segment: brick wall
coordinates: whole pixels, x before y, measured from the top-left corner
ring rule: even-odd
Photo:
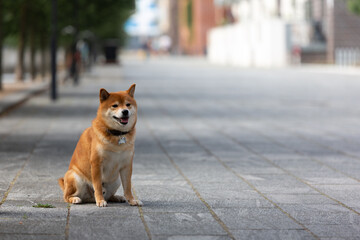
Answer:
[[[213,0],[182,0],[184,1],[179,1],[179,32],[180,34],[179,39],[180,51],[185,54],[200,55],[204,55],[206,48],[206,43],[207,31],[215,26],[215,8]],[[192,29],[189,29],[186,22],[187,16],[187,5],[189,1],[193,2],[192,3]]]

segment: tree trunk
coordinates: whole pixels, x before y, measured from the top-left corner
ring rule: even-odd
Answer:
[[[41,45],[41,65],[40,69],[41,75],[42,80],[44,81],[46,76],[46,49],[45,45],[46,47],[45,41],[46,43],[44,36],[42,36],[40,41]]]
[[[2,83],[3,69],[2,62],[3,38],[3,6],[2,0],[0,0],[0,92],[3,88]]]
[[[35,31],[34,26],[31,26],[30,35],[30,67],[31,79],[34,81],[36,78],[37,71],[36,66],[36,58],[35,60],[36,54]]]
[[[25,71],[24,66],[25,44],[26,46],[26,10],[27,12],[26,6],[26,2],[25,0],[21,7],[21,11],[20,30],[19,42],[18,51],[18,57],[16,71],[16,79],[19,81],[23,81],[24,79]]]

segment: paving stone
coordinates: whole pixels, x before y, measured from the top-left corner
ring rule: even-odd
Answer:
[[[26,234],[17,233],[13,234],[1,233],[1,239],[6,240],[46,240],[50,239],[55,240],[62,240],[64,239],[64,235],[48,234],[40,234],[42,235],[36,234],[32,234],[24,233]]]
[[[224,236],[208,235],[176,235],[168,236],[156,235],[151,237],[153,238],[151,239],[162,240],[227,240],[232,239],[228,236]]]
[[[252,208],[257,208],[255,207],[262,208],[270,208],[275,206],[267,200],[261,197],[262,198],[256,198],[250,199],[252,198],[245,198],[250,196],[244,194],[243,198],[231,198],[227,197],[219,198],[220,197],[214,198],[206,198],[207,203],[213,208],[247,208],[245,207]]]
[[[0,234],[26,234],[63,234],[64,232],[66,222],[63,220],[58,221],[56,220],[51,219],[45,220],[30,220],[21,219],[17,220],[8,220],[2,221],[1,225],[0,226]]]
[[[314,224],[316,225],[307,225],[308,228],[318,236],[324,238],[322,237],[349,238],[358,238],[358,237],[360,233],[359,225],[344,225],[340,224],[332,225],[320,225]]]
[[[187,183],[182,181],[180,185],[175,185],[170,183],[169,185],[141,184],[137,184],[136,189],[138,196],[144,203],[143,210],[145,212],[208,212],[208,209],[206,207],[196,195],[191,188]]]
[[[288,194],[314,194],[319,193],[305,184],[299,181],[295,178],[291,176],[282,174],[283,175],[253,175],[247,176],[248,180],[259,190],[263,193],[270,194],[281,194],[279,193]]]
[[[139,211],[137,207],[135,206],[130,206],[129,204],[125,203],[108,203],[108,207],[102,208],[96,207],[95,203],[87,203],[85,204],[76,204],[71,205],[71,210],[70,208],[71,216],[73,216],[86,218],[91,217],[99,217],[100,219],[104,217],[110,218],[111,217],[116,218],[120,216],[124,216],[128,215],[135,216],[139,216]]]
[[[232,208],[234,209],[226,208],[216,208],[214,210],[224,222],[231,229],[302,229],[302,227],[289,218],[277,208]]]
[[[210,213],[144,213],[145,219],[149,226],[151,233],[155,235],[177,235],[181,234],[190,235],[222,235],[227,234],[214,219]]]
[[[308,232],[304,230],[236,230],[235,233],[235,237],[238,239],[244,239],[255,240],[260,239],[275,240],[279,239],[306,240],[315,239],[315,237],[313,236]]]
[[[135,239],[147,239],[147,236],[145,230],[141,231],[140,227],[143,227],[142,223],[139,224],[142,224],[135,229],[133,228],[118,228],[118,226],[107,228],[109,227],[96,227],[87,225],[87,226],[76,227],[78,226],[72,226],[69,231],[69,239],[76,239],[80,240],[85,239],[105,239],[103,240],[120,239],[130,240]]]
[[[299,205],[301,204],[293,205],[287,205],[283,204],[279,206],[284,209],[288,213],[301,222],[306,225],[313,224],[319,224],[328,225],[341,223],[346,224],[358,224],[359,219],[359,215],[352,212],[343,208],[342,206],[333,204],[308,205]]]
[[[1,222],[0,227],[0,235],[5,234],[64,234],[66,222],[67,209],[59,207],[59,203],[57,208],[33,208],[28,202],[24,202],[20,207],[18,202],[16,203],[11,202],[2,206],[0,217]]]
[[[360,195],[359,189],[360,185],[314,185],[318,188],[325,193],[346,204],[350,207],[358,208],[360,207],[360,203],[355,200],[359,199]]]
[[[230,239],[227,234],[186,180],[188,179],[202,198],[238,239],[314,239],[313,235],[302,228],[307,227],[316,235],[325,239],[355,239],[359,235],[360,211],[358,178],[360,171],[359,160],[322,146],[317,143],[359,155],[360,131],[359,114],[357,110],[359,80],[354,76],[313,73],[297,69],[241,69],[211,66],[201,60],[181,59],[154,59],[144,63],[127,59],[122,66],[106,66],[96,67],[91,75],[84,75],[80,87],[64,86],[59,88],[60,99],[53,104],[46,94],[33,98],[17,109],[0,119],[0,196],[1,200],[23,163],[27,161],[5,201],[0,207],[0,239],[64,239],[69,204],[63,202],[62,193],[57,183],[57,178],[62,177],[66,171],[76,144],[83,130],[90,126],[98,105],[98,90],[103,87],[110,91],[125,89],[133,82],[137,83],[136,98],[140,109],[137,127],[137,138],[133,174],[133,187],[144,204],[141,210],[126,203],[109,203],[108,208],[99,208],[92,204],[70,205],[69,239],[148,239],[141,217],[141,211],[154,239]],[[326,194],[321,194],[274,165],[279,165]],[[35,203],[46,203],[54,205],[56,209],[36,209],[31,206]],[[334,171],[312,159],[314,158],[339,170]],[[262,196],[269,198],[287,213],[282,212]],[[172,165],[172,159],[187,179]],[[157,141],[171,157],[170,161]],[[293,217],[302,224],[297,224],[287,214]],[[343,203],[332,201],[327,195]],[[121,187],[116,194],[123,194]],[[353,212],[341,204],[351,207]],[[254,155],[254,151],[264,156]]]
[[[285,194],[279,193],[281,194],[267,194],[268,199],[269,198],[276,203],[281,204],[299,204],[303,205],[318,204],[334,204],[334,201],[322,195],[318,194]]]

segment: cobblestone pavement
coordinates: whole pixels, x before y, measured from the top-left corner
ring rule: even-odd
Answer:
[[[59,101],[52,104],[46,94],[33,98],[21,107],[0,119],[0,239],[267,239],[360,239],[360,167],[359,76],[323,72],[316,68],[248,69],[213,66],[203,60],[177,58],[152,60],[143,62],[125,58],[123,67],[115,66],[97,67],[90,76],[83,79],[79,87],[61,87]],[[94,204],[68,205],[62,202],[62,194],[56,180],[65,173],[76,143],[82,131],[89,126],[96,113],[99,87],[104,87],[110,91],[126,90],[132,83],[137,83],[136,96],[140,110],[134,164],[133,187],[137,197],[143,201],[144,207],[131,207],[126,204],[111,204],[106,208],[98,208]],[[51,204],[56,208],[33,208],[36,203]]]

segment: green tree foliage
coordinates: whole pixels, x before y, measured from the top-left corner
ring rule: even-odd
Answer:
[[[355,14],[360,16],[360,0],[348,0],[348,6],[349,10]]]
[[[65,0],[59,0],[59,28],[60,30],[67,26],[73,26],[79,32],[86,30],[93,32],[98,39],[116,38],[120,39],[124,39],[125,35],[122,29],[122,27],[126,20],[135,9],[135,4],[133,0],[75,0],[71,1]]]
[[[58,6],[58,33],[59,43],[64,46],[69,45],[73,40],[74,36],[61,34],[63,29],[67,26],[72,26],[76,29],[75,34],[84,31],[91,31],[95,36],[99,40],[110,38],[120,39],[119,43],[123,43],[125,38],[125,34],[122,27],[126,20],[134,10],[135,6],[134,0],[57,0]],[[0,34],[0,53],[4,43],[8,45],[18,46],[19,50],[30,45],[32,59],[34,59],[35,52],[38,48],[44,52],[49,46],[51,24],[51,6],[52,0],[0,0]],[[22,64],[24,56],[20,54],[18,60],[20,68]],[[2,75],[1,67],[1,58],[0,61],[0,75]],[[1,88],[1,76],[0,78],[0,90]]]
[[[125,36],[122,30],[122,26],[134,10],[135,6],[134,0],[58,0],[58,27],[59,37],[62,38],[61,31],[65,26],[72,26],[76,28],[78,33],[84,30],[89,30],[93,32],[98,39],[115,38],[121,38]],[[7,44],[18,45],[18,35],[21,30],[20,24],[21,20],[21,11],[25,7],[27,30],[33,26],[38,38],[44,37],[48,38],[50,33],[50,28],[51,0],[3,0],[3,29],[3,34]]]

